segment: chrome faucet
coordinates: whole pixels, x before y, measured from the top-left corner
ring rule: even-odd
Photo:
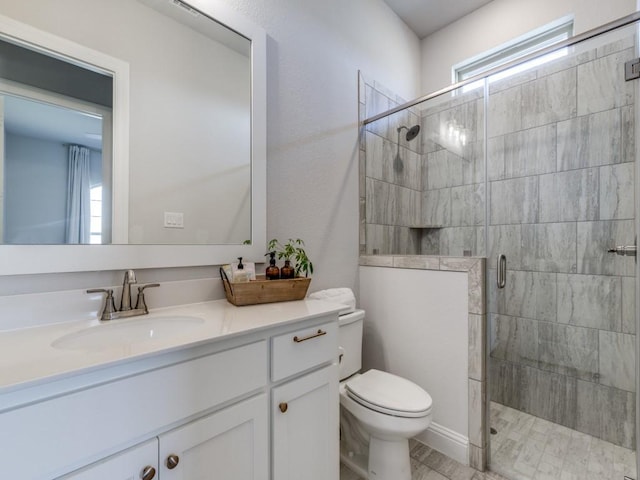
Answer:
[[[113,289],[89,289],[86,293],[106,293],[105,303],[100,314],[100,319],[104,321],[135,316],[148,314],[149,312],[144,293],[144,289],[152,287],[160,287],[159,283],[148,284],[138,287],[138,295],[135,308],[131,308],[131,284],[136,284],[137,280],[134,271],[130,269],[125,272],[121,297],[120,310],[116,310]]]

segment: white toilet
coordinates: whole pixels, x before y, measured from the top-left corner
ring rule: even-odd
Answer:
[[[341,461],[358,474],[370,480],[411,480],[408,439],[429,428],[431,421],[432,398],[425,390],[408,380],[392,374],[373,369],[360,374],[364,311],[357,310],[340,316],[339,341],[340,349]]]

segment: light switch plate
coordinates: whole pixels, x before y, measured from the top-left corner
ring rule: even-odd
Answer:
[[[164,228],[184,228],[184,214],[180,212],[164,212]]]

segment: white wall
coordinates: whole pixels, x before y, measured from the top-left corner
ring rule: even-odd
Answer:
[[[358,118],[357,73],[359,69],[405,98],[415,97],[419,91],[419,39],[381,0],[263,0],[227,0],[248,17],[265,28],[268,35],[268,161],[267,166],[268,238],[301,238],[305,240],[316,271],[310,290],[339,286],[357,288],[358,244]]]
[[[422,40],[422,77],[421,94],[431,93],[452,83],[451,70],[452,66],[511,40],[569,14],[574,14],[574,33],[579,34],[603,24],[634,12],[636,8],[636,0],[495,0]]]
[[[65,243],[67,190],[68,178],[68,149],[61,143],[13,134],[7,132],[5,136],[5,221],[4,242],[18,244],[45,243]]]
[[[63,142],[29,136],[5,131],[5,201],[4,236],[0,236],[0,241],[9,244],[64,244],[66,232],[66,217],[68,182],[68,149]],[[90,150],[90,178],[91,186],[102,184],[102,151]]]
[[[153,13],[153,21],[146,14],[145,31],[136,26],[134,38],[146,37],[154,38],[152,50],[163,55],[139,55],[149,49],[149,44],[141,42],[142,48],[132,60],[134,75],[141,69],[145,76],[132,78],[131,107],[132,137],[132,155],[130,160],[129,243],[144,244],[166,243],[189,244],[238,244],[251,237],[251,150],[249,140],[251,133],[251,66],[249,58],[175,21],[146,8],[145,13]],[[184,214],[184,229],[164,229],[164,212],[178,212]]]
[[[427,433],[418,437],[464,464],[468,462],[467,448],[455,440],[468,441],[468,282],[467,273],[374,267],[360,267],[361,307],[366,310],[363,350],[363,369],[376,368],[408,378],[428,391],[433,400],[433,425]]]
[[[415,97],[419,92],[420,42],[404,23],[380,0],[327,0],[320,2],[313,0],[228,0],[229,4],[263,27],[268,35],[268,142],[267,177],[268,238],[300,237],[305,240],[315,268],[312,290],[334,286],[347,286],[357,289],[358,241],[358,121],[357,70],[362,70],[406,98]],[[0,294],[113,285],[121,282],[121,272],[30,276],[0,277]],[[156,269],[140,273],[139,281],[164,281],[208,276],[217,277],[217,268],[205,267],[186,269]],[[51,13],[31,8],[33,16],[45,17]],[[77,27],[90,30],[95,25],[89,22]],[[0,5],[14,6],[20,3],[6,1]],[[104,38],[104,45],[110,44],[112,38]],[[83,7],[88,19],[92,12]]]

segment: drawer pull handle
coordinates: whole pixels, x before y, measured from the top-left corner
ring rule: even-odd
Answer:
[[[167,463],[167,468],[171,470],[178,466],[179,460],[179,456],[174,454],[172,454],[167,457],[166,465]]]
[[[327,334],[327,332],[320,329],[315,333],[301,338],[297,336],[294,336],[293,339],[294,342],[299,343],[318,337],[323,336]]]
[[[143,470],[141,474],[141,479],[144,480],[151,480],[155,477],[156,471],[154,467],[150,466],[146,466]]]
[[[279,408],[282,413],[285,413],[288,409],[288,404],[286,402],[282,402],[279,404]]]

